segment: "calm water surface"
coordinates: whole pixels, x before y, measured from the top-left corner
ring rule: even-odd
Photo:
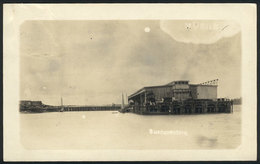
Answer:
[[[240,106],[235,105],[233,114],[212,114],[190,115],[158,115],[154,116],[140,115],[129,113],[123,114],[118,112],[108,111],[65,112],[57,113],[25,114],[20,114],[20,139],[25,148],[30,149],[233,149],[240,145],[241,135],[241,110]]]

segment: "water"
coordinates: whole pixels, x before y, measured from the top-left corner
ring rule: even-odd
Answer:
[[[25,148],[30,149],[233,149],[240,145],[241,139],[241,107],[238,105],[234,105],[234,113],[230,114],[212,114],[190,115],[140,115],[129,113],[122,114],[122,113],[110,111],[93,111],[48,113],[32,114],[20,114],[20,139]]]

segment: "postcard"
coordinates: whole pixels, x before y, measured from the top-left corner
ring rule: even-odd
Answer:
[[[256,100],[256,4],[250,4],[4,4],[4,75],[4,133],[4,161],[219,161],[256,160],[256,115],[257,111]]]

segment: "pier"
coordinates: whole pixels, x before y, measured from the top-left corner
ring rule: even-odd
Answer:
[[[112,106],[78,106],[68,107],[64,106],[64,111],[106,111],[119,110],[120,108],[120,106],[116,105]]]
[[[131,112],[141,114],[189,114],[212,113],[233,113],[233,101],[229,99],[225,98],[217,98],[218,79],[209,81],[198,84],[189,84],[188,80],[173,81],[164,85],[154,86],[147,86],[140,89],[128,97],[129,106],[126,107],[120,110],[122,112]]]
[[[43,104],[41,101],[35,101],[25,100],[21,101],[20,102],[20,112],[33,113],[53,112],[67,112],[72,111],[70,112],[77,111],[110,111],[119,110],[121,107],[122,106],[117,104],[107,105],[97,106],[91,105],[93,106],[88,105],[84,106],[65,105],[61,104],[61,106],[55,106]]]
[[[232,113],[233,111],[233,102],[225,99],[219,99],[216,101],[210,100],[190,101],[175,101],[171,103],[164,103],[152,105],[139,105],[129,106],[129,107],[125,109],[129,112],[140,114],[170,114],[174,115],[183,114],[192,114],[213,113]]]

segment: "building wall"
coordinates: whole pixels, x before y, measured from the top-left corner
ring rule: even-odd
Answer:
[[[32,101],[31,104],[34,105],[42,105],[42,102],[40,101]]]
[[[167,86],[149,87],[145,87],[145,94],[144,92],[137,95],[131,98],[130,99],[139,104],[142,104],[154,98],[156,101],[160,101],[164,98],[172,98],[172,97],[176,100],[183,100],[192,98],[195,99],[216,99],[217,97],[217,86],[204,85],[200,85],[190,84],[192,85],[186,84],[176,84],[172,86]]]
[[[156,100],[161,100],[163,98],[168,97],[172,97],[172,90],[170,86],[168,87],[164,87],[150,88],[146,88],[146,91],[149,92],[153,92],[154,95]]]
[[[175,84],[174,86],[173,84],[173,89],[189,89],[189,85],[187,84]]]
[[[31,101],[20,101],[20,105],[31,105]]]
[[[175,89],[177,90],[174,90],[174,98],[177,100],[183,100],[191,98],[190,94],[190,90],[188,89],[181,89],[183,90],[179,89]]]
[[[190,95],[190,91],[188,82],[182,82],[180,83],[175,83],[177,84],[173,85],[172,90],[173,88],[174,95],[173,95],[176,100],[182,100],[186,99],[191,98]]]
[[[203,85],[199,85],[196,87],[197,89],[196,88],[197,92],[197,99],[216,99],[217,97],[217,86],[209,86]]]
[[[20,104],[23,105],[42,105],[42,102],[40,101],[22,101],[24,100],[20,101]]]
[[[193,99],[197,99],[197,85],[190,85],[190,87],[189,87],[191,92],[191,96]]]

